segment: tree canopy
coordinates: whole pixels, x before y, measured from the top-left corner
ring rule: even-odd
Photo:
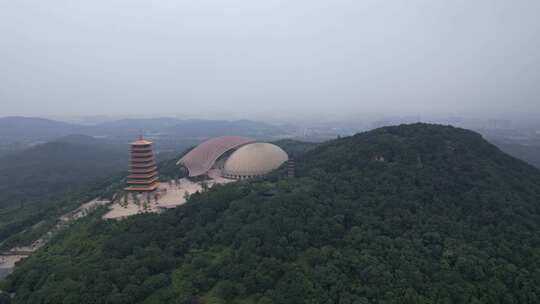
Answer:
[[[348,304],[373,303],[539,303],[540,293],[540,170],[503,153],[474,132],[438,125],[416,124],[383,128],[327,142],[307,152],[297,159],[298,178],[286,179],[283,168],[265,179],[217,186],[205,192],[193,195],[184,206],[159,214],[143,214],[120,221],[102,221],[99,214],[83,219],[59,235],[47,246],[22,262],[1,288],[15,294],[12,303],[292,303],[331,303]]]

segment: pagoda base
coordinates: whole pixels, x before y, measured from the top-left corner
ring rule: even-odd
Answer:
[[[147,185],[133,186],[129,186],[123,189],[126,191],[133,192],[152,192],[158,189],[159,185],[158,183],[154,183],[156,184]]]

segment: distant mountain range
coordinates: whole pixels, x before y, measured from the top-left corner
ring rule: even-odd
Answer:
[[[296,131],[294,126],[280,126],[248,120],[236,120],[232,121],[222,120],[182,119],[165,117],[142,119],[124,119],[115,121],[99,123],[91,126],[75,124],[40,118],[18,117],[5,117],[0,119],[0,156],[22,150],[36,144],[57,140],[68,142],[88,145],[93,144],[119,151],[125,151],[127,143],[141,133],[155,141],[156,152],[171,153],[177,153],[208,138],[223,135],[238,135],[251,137],[261,140],[273,140],[290,137]],[[488,139],[506,152],[512,155],[540,168],[539,145],[522,145],[519,141],[509,142],[508,135],[505,140],[490,134]],[[313,141],[321,140],[316,136],[302,138],[302,140]]]
[[[97,124],[92,126],[73,124],[40,118],[18,117],[5,117],[0,119],[0,142],[5,143],[50,141],[67,135],[78,134],[108,138],[112,140],[120,140],[124,141],[143,133],[151,137],[174,137],[179,139],[202,138],[214,136],[235,134],[239,135],[265,138],[282,135],[287,132],[284,128],[264,123],[245,120],[228,121],[224,120],[184,120],[173,118],[127,119]]]
[[[71,134],[84,133],[85,127],[57,121],[40,118],[16,117],[5,117],[0,119],[0,142],[4,143],[34,141],[46,141]]]

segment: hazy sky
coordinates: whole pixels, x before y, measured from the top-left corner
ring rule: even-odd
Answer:
[[[540,112],[540,0],[270,0],[145,0],[49,0],[0,0],[0,115],[46,115],[141,114],[144,109],[157,114],[185,114],[211,112],[236,113],[264,113],[385,112],[399,114],[439,112]]]

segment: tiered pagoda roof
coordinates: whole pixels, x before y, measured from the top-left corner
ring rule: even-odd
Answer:
[[[156,190],[158,187],[158,174],[153,151],[153,146],[152,142],[144,139],[141,135],[137,140],[131,143],[130,152],[130,164],[127,184],[126,191],[139,192],[150,192]]]

